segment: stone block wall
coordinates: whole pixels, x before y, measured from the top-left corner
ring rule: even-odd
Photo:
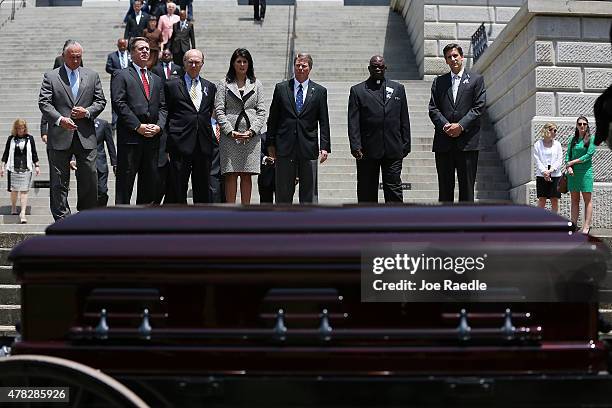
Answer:
[[[493,41],[517,12],[525,0],[394,0],[391,6],[405,18],[413,49],[423,51],[417,55],[417,60],[422,66],[421,73],[425,79],[432,79],[438,75],[448,72],[448,67],[445,63],[442,51],[445,45],[451,42],[456,42],[463,48],[468,68],[472,65],[471,37],[481,24],[485,24],[489,41]]]
[[[573,134],[577,115],[588,116],[594,133],[593,104],[598,95],[612,83],[612,49],[609,42],[610,16],[612,12],[612,2],[584,1],[528,0],[521,8],[500,35],[473,68],[484,74],[487,87],[487,102],[489,115],[494,124],[498,150],[511,184],[511,197],[516,202],[533,204],[535,200],[534,168],[532,147],[544,123],[552,121],[559,126],[558,138],[566,151],[569,140]],[[596,183],[594,189],[594,227],[612,227],[609,211],[612,186],[612,152],[603,146],[598,148],[593,160]],[[569,216],[569,199],[566,195],[560,208]]]

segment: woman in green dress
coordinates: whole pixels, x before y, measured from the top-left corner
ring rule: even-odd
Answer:
[[[586,234],[590,231],[592,216],[592,199],[593,180],[592,157],[595,152],[595,146],[594,142],[591,138],[589,125],[586,117],[579,116],[576,123],[575,134],[570,143],[568,149],[566,156],[566,165],[568,176],[568,187],[571,197],[571,220],[575,226],[578,220],[581,193],[584,203],[584,222],[582,226],[582,233]]]

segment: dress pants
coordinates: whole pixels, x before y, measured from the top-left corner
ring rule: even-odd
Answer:
[[[295,178],[299,177],[299,200],[300,204],[309,203],[318,203],[318,167],[318,159],[310,160],[285,158],[277,157],[275,167],[276,165],[275,178],[276,202],[280,204],[285,203],[292,203],[295,190]]]
[[[459,186],[459,202],[474,202],[474,187],[476,179],[478,159],[478,151],[466,151],[453,150],[446,152],[435,152],[436,169],[438,176],[439,202],[454,202],[455,171],[456,169]]]
[[[107,171],[105,172],[97,171],[97,178],[98,182],[97,186],[97,206],[103,207],[107,205],[108,201],[108,187],[107,185],[109,172]]]
[[[117,154],[116,195],[115,204],[130,204],[134,183],[138,174],[137,197],[136,204],[147,204],[154,203],[158,194],[159,186],[159,174],[157,169],[158,161],[158,153],[159,147],[158,143],[146,141],[138,144],[124,144],[118,145]]]
[[[70,180],[70,170],[69,163],[73,156],[76,158],[77,166],[76,174],[77,186],[77,210],[80,211],[96,207],[97,203],[97,172],[96,167],[97,149],[84,149],[75,131],[71,146],[68,150],[59,150],[47,149],[50,171],[50,208],[53,218],[57,220],[72,214],[68,202],[68,195]]]
[[[192,155],[187,156],[175,151],[170,151],[170,159],[169,186],[173,191],[173,195],[174,203],[187,204],[187,197],[189,177],[191,176],[194,203],[210,203],[209,182],[211,161],[209,156],[201,152],[197,143],[195,151]],[[165,200],[169,203],[171,201]]]
[[[258,21],[265,18],[266,8],[266,0],[253,0],[254,14],[254,18],[257,22]]]
[[[357,165],[357,194],[359,203],[371,202],[378,203],[379,170],[382,170],[382,178],[385,203],[394,202],[403,202],[403,194],[401,186],[401,179],[402,159],[361,159],[356,161]]]

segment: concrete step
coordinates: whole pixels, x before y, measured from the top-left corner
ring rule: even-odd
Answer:
[[[12,271],[12,266],[8,266],[4,265],[5,266],[0,266],[0,285],[15,285],[16,283],[15,277]],[[0,303],[2,303],[1,300]]]
[[[20,290],[20,285],[12,284],[0,284],[0,304],[5,305],[18,305],[21,303]]]
[[[20,320],[20,305],[0,305],[0,326],[14,326],[17,321]]]

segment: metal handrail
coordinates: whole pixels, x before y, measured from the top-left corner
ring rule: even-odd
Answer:
[[[20,9],[21,8],[25,8],[27,4],[25,0],[11,0],[12,4],[11,5],[11,12],[9,17],[5,19],[0,21],[0,28],[4,26],[8,21],[13,21],[15,18],[16,10]],[[0,0],[0,6],[1,8],[2,4],[7,0]]]
[[[288,27],[287,49],[286,56],[286,64],[285,79],[293,78],[293,59],[295,51],[295,40],[297,36],[296,31],[297,7],[297,0],[295,0],[293,6],[293,11],[292,22],[291,20],[291,16],[289,16]]]

